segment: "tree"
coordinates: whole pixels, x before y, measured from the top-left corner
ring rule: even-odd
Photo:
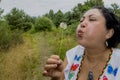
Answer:
[[[54,18],[54,12],[55,11],[51,10],[49,12],[49,17],[52,21]]]
[[[0,8],[0,20],[2,16],[1,16],[4,10]]]
[[[54,13],[54,11],[52,10],[48,11],[50,12],[45,15],[46,16],[52,20],[57,27],[59,26],[61,22],[66,22],[68,26],[69,25],[74,24],[74,23],[79,22],[80,19],[84,12],[91,8],[91,7],[101,5],[99,6],[104,6],[104,4],[103,0],[87,0],[87,1],[83,3],[85,4],[78,3],[77,6],[76,6],[71,10],[73,11],[69,11],[64,14],[63,13],[60,9],[58,12]]]
[[[31,17],[29,15],[25,14],[26,13],[22,10],[16,9],[18,8],[13,8],[10,13],[8,13],[5,17],[6,20],[10,26],[11,31],[12,30],[17,29],[25,31],[29,31],[27,30],[31,29],[32,24],[31,19]]]
[[[65,17],[67,16],[64,16],[63,12],[60,10],[58,10],[55,14],[53,10],[50,10],[49,13],[48,13],[43,16],[47,17],[53,21],[53,22],[56,26],[57,28],[59,26],[61,22],[66,22],[67,20]]]
[[[80,3],[78,5],[73,8],[72,19],[73,17],[72,22],[73,23],[79,21],[81,16],[82,16],[83,12],[87,10],[84,8],[88,6],[85,6]]]
[[[112,5],[111,3],[111,8],[109,9],[111,9],[113,13],[115,13],[119,20],[120,20],[120,8],[118,4],[114,3]]]
[[[60,10],[56,13],[55,13],[53,21],[56,26],[58,27],[60,24],[60,23],[64,21],[64,15],[62,11]]]
[[[69,26],[71,23],[72,17],[72,13],[69,11],[65,13],[64,16],[64,22],[66,22]]]
[[[71,24],[75,22],[78,22],[85,11],[86,11],[91,8],[91,7],[101,5],[99,6],[104,6],[104,4],[103,0],[86,0],[88,1],[84,2],[84,4],[79,3],[78,5],[73,8],[71,16],[72,16],[72,18],[70,22],[71,22]]]
[[[87,0],[84,4],[84,5],[88,5],[89,7],[98,6],[104,6],[104,4],[103,0]]]

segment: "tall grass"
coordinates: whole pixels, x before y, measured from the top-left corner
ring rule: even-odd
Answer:
[[[44,67],[45,63],[47,59],[50,55],[55,54],[60,55],[61,58],[64,59],[66,51],[68,50],[77,44],[76,41],[74,34],[72,35],[68,35],[70,34],[66,33],[66,30],[56,29],[50,32],[43,32],[31,34],[27,33],[23,34],[24,44],[18,45],[17,46],[10,49],[9,52],[0,52],[0,70],[1,68],[0,75],[0,80],[51,80],[48,78],[46,78],[42,76],[42,74]]]
[[[47,36],[46,34],[45,36],[49,43],[49,45],[52,49],[53,50],[52,53],[58,55],[59,55],[63,60],[66,54],[66,51],[77,45],[75,34],[74,32],[74,34],[70,34],[70,36],[67,32],[67,30],[65,30],[58,28],[60,29],[57,29],[52,32],[46,32]]]
[[[17,45],[17,46],[10,49],[9,52],[0,52],[0,70],[1,68],[0,75],[0,80],[42,80],[38,78],[40,76],[40,72],[39,68],[38,68],[40,64],[39,61],[40,61],[37,43],[37,41],[35,41],[35,40],[31,35],[27,34],[28,35],[24,35],[24,39],[25,43],[20,45]]]

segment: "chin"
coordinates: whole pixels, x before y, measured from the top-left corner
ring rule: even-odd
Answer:
[[[88,45],[81,41],[78,41],[78,44],[84,47],[87,47]]]
[[[84,44],[80,41],[78,41],[78,44],[82,46],[84,46]]]

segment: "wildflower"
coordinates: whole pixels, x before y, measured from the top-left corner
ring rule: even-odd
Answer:
[[[67,28],[67,24],[65,22],[61,22],[60,24],[60,28],[64,29],[65,30]]]

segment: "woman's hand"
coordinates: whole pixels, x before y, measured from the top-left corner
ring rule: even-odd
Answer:
[[[60,78],[63,70],[63,63],[59,56],[57,55],[53,55],[49,58],[48,59],[44,68],[45,69],[43,73],[44,76],[48,76],[53,78],[58,79]]]

